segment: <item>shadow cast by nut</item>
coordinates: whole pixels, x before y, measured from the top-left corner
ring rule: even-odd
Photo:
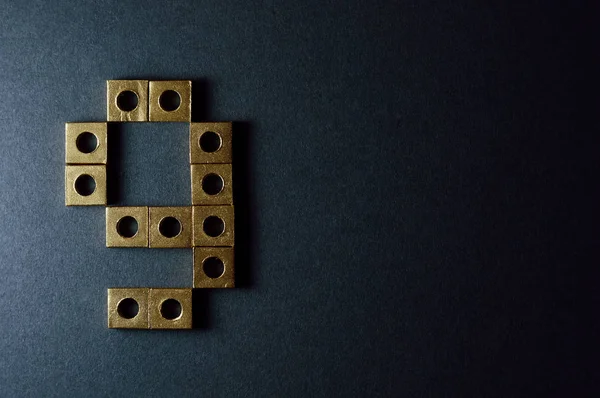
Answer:
[[[192,329],[198,329],[207,330],[212,328],[213,324],[212,314],[210,310],[211,300],[210,293],[211,289],[192,289],[192,306],[193,310],[192,319]]]
[[[122,175],[124,167],[123,156],[123,131],[121,123],[108,123],[108,145],[107,164],[106,168],[107,172],[107,201],[108,205],[119,205],[123,199],[124,187]]]
[[[233,160],[233,194],[235,209],[235,241],[236,287],[243,288],[250,287],[254,284],[258,266],[253,262],[254,251],[258,244],[256,230],[256,214],[255,209],[252,178],[254,171],[251,154],[252,146],[252,124],[248,122],[233,122],[232,154]]]

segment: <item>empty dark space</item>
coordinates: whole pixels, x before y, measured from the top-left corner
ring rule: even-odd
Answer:
[[[190,1],[109,2],[0,2],[0,242],[0,396],[38,396],[509,397],[600,397],[598,366],[600,230],[598,86],[599,9],[583,2],[368,1],[292,1],[252,4],[227,0],[202,4]],[[106,120],[105,80],[121,78],[192,79],[194,121],[234,121],[235,289],[203,289],[193,292],[193,331],[112,330],[106,327],[106,288],[111,287],[191,287],[191,250],[106,249],[103,207],[64,207],[64,123]],[[110,126],[109,202],[121,205],[190,205],[189,138],[186,123],[133,123]]]
[[[152,206],[191,206],[191,199],[189,161],[189,125],[185,123],[143,123],[124,123],[111,125],[109,144],[109,177],[111,181],[111,190],[110,203],[114,205],[131,206],[147,205]],[[118,148],[111,142],[113,137],[118,143]]]

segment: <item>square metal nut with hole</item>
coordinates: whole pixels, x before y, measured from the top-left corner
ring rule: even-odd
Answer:
[[[149,207],[149,248],[188,248],[192,247],[192,238],[193,232],[191,207]]]
[[[149,217],[148,214],[149,208],[144,206],[136,207],[106,207],[106,247],[148,247],[149,243],[148,232]]]
[[[194,230],[193,239],[194,248],[200,246],[205,247],[224,246],[222,247],[234,246],[234,206],[229,205],[223,206],[193,206],[193,226]]]
[[[148,106],[149,84],[148,80],[107,80],[107,121],[112,122],[144,122],[148,121]]]
[[[150,288],[108,288],[108,328],[120,328],[145,329],[149,329],[148,305]]]
[[[155,288],[151,288],[149,298],[149,325],[151,329],[192,329],[192,289],[188,288],[167,288],[161,289]]]
[[[65,123],[65,159],[67,164],[106,164],[107,160],[107,123],[94,123]]]
[[[192,205],[229,205],[233,204],[232,174],[232,164],[191,164],[191,183]]]
[[[154,122],[191,122],[191,81],[149,81],[149,121]]]
[[[214,122],[212,123],[190,123],[190,164],[221,163],[232,163],[232,122]]]
[[[194,247],[193,252],[194,271],[193,272],[193,288],[231,288],[235,287],[234,247]]]
[[[65,165],[65,203],[67,206],[88,205],[106,205],[107,200],[106,189],[106,165]]]

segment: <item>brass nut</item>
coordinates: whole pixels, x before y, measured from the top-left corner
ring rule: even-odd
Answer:
[[[122,122],[143,122],[148,121],[148,80],[107,80],[107,121]]]
[[[107,123],[65,123],[65,158],[67,164],[106,164],[107,160]]]
[[[191,164],[191,181],[192,205],[229,205],[233,204],[232,182],[232,164]]]
[[[196,164],[219,163],[232,163],[232,122],[216,122],[214,123],[190,123],[190,164]]]
[[[149,288],[108,288],[108,328],[122,328],[145,329],[149,328],[148,310]]]
[[[106,247],[148,247],[148,207],[140,206],[142,207],[106,207]]]
[[[178,289],[170,288],[162,289],[150,288],[148,311],[149,325],[151,329],[191,329],[192,325],[192,289]]]
[[[194,231],[193,238],[193,245],[196,247],[200,246],[205,247],[223,246],[225,247],[234,246],[234,206],[228,205],[223,206],[193,206],[192,214]]]
[[[194,269],[193,276],[193,288],[231,288],[235,287],[235,277],[234,254],[233,247],[194,247],[193,252]]]
[[[191,247],[193,233],[191,207],[149,207],[149,248],[187,248]]]
[[[149,121],[154,122],[191,122],[191,81],[149,81]]]
[[[65,168],[65,203],[68,206],[81,205],[106,205],[106,165],[67,165]]]

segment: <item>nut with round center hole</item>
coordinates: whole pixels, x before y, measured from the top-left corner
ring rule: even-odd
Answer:
[[[65,203],[67,206],[88,205],[106,205],[106,165],[67,165],[65,168]]]
[[[112,122],[144,122],[149,120],[148,115],[148,107],[149,85],[148,80],[107,80],[107,121]]]
[[[149,115],[149,121],[154,122],[191,122],[191,81],[149,81],[149,105],[148,109]]]
[[[162,289],[156,288],[151,288],[150,291],[148,305],[148,313],[149,325],[151,329],[190,329],[192,326],[192,289],[188,288],[179,289],[175,288],[166,288]]]
[[[227,247],[234,246],[234,206],[227,205],[221,206],[193,206],[192,216],[194,229],[193,240],[194,247],[213,247],[218,246]]]
[[[106,207],[106,247],[148,247],[149,243],[148,232],[149,218],[148,214],[149,208],[145,206],[140,206],[136,207]]]
[[[232,172],[232,164],[191,164],[191,181],[192,205],[229,205],[233,204]]]
[[[149,248],[187,248],[192,247],[192,236],[193,232],[192,223],[192,212],[191,207],[149,207]]]
[[[190,164],[198,164],[232,163],[232,122],[213,122],[211,123],[190,123]]]
[[[149,329],[148,314],[148,310],[149,288],[109,288],[107,293],[108,303],[108,328],[115,328]]]
[[[65,159],[67,164],[106,164],[107,160],[107,123],[65,123]]]
[[[194,268],[193,277],[194,281],[193,288],[231,288],[235,287],[235,275],[234,252],[233,247],[195,247],[193,250],[193,256]]]

